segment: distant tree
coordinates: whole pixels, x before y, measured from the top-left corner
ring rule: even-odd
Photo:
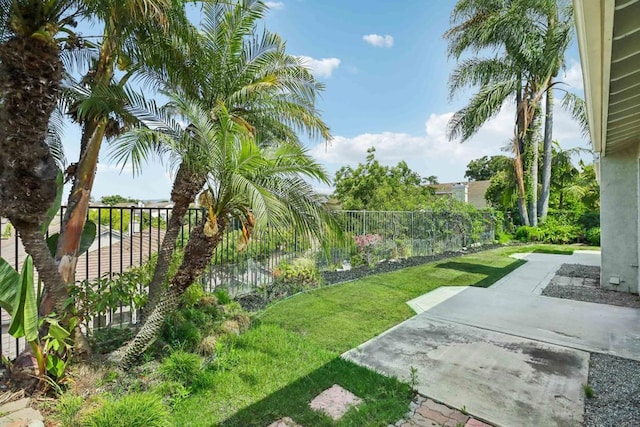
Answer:
[[[472,181],[478,181],[489,180],[499,172],[512,168],[513,168],[513,160],[506,156],[500,155],[495,156],[483,156],[482,158],[470,161],[467,167],[464,177]]]
[[[517,190],[513,167],[510,168],[497,171],[497,173],[491,177],[490,184],[485,193],[485,198],[491,207],[505,212],[515,210],[518,197]]]
[[[124,197],[117,194],[115,195],[103,196],[101,199],[101,203],[102,203],[109,206],[113,206],[122,203],[138,203],[139,200],[125,197]]]
[[[393,167],[383,166],[375,158],[375,148],[371,147],[367,152],[366,163],[358,165],[355,169],[350,166],[343,167],[336,172],[334,183],[336,188],[333,196],[339,200],[343,209],[352,210],[412,210],[424,207],[433,194],[433,190],[422,183],[426,180],[430,182],[437,181],[435,175],[422,179],[420,175],[410,169],[404,160]]]

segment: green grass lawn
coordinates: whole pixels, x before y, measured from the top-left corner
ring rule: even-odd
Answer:
[[[222,352],[220,367],[213,374],[211,388],[197,392],[174,407],[172,424],[179,426],[264,426],[287,415],[300,424],[310,426],[368,426],[393,424],[406,413],[412,393],[408,385],[380,375],[341,359],[339,355],[414,315],[405,302],[441,286],[488,286],[521,265],[523,261],[507,257],[512,253],[539,249],[554,250],[562,247],[546,245],[540,246],[497,249],[374,276],[297,295],[273,305],[260,314],[251,330],[236,339]],[[364,399],[365,403],[357,409],[353,409],[338,423],[310,409],[307,402],[332,384],[339,384]]]

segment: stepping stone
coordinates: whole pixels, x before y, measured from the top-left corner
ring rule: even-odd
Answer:
[[[284,418],[277,420],[268,426],[269,427],[302,427],[294,421],[289,417],[284,417]]]
[[[335,421],[339,420],[352,406],[357,406],[362,403],[362,399],[356,396],[352,393],[336,384],[324,391],[310,402],[310,408],[323,412]]]

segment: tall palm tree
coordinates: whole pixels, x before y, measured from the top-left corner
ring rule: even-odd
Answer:
[[[106,0],[98,3],[92,13],[104,24],[102,37],[88,72],[75,93],[76,99],[70,108],[82,128],[79,159],[69,171],[72,183],[55,256],[56,264],[65,284],[61,289],[47,289],[43,296],[40,310],[42,315],[48,314],[59,301],[68,299],[66,284],[74,282],[82,231],[85,225],[99,155],[103,140],[118,134],[122,125],[136,123],[135,117],[130,114],[132,100],[126,94],[125,85],[140,65],[131,62],[132,52],[148,48],[147,34],[152,31],[167,38],[169,30],[179,35],[189,28],[182,0]],[[118,83],[114,78],[116,66],[126,72]],[[150,68],[162,64],[148,64]]]
[[[147,69],[147,79],[157,81],[169,88],[179,88],[183,96],[198,102],[205,109],[213,110],[223,105],[234,122],[242,126],[262,144],[284,141],[298,143],[297,131],[303,131],[314,137],[330,138],[328,128],[319,117],[315,104],[317,94],[323,87],[314,78],[299,58],[286,53],[285,44],[279,36],[266,31],[258,33],[257,24],[266,11],[265,3],[253,0],[247,0],[236,3],[211,3],[203,5],[202,31],[190,44],[188,49],[176,49],[172,39],[164,39],[165,48],[153,51],[153,55],[169,55],[181,65],[178,69]],[[214,166],[209,158],[181,132],[167,128],[161,136],[151,128],[141,128],[119,140],[113,155],[120,162],[132,162],[135,170],[140,169],[142,161],[152,153],[169,154],[178,167],[171,194],[174,206],[158,256],[158,261],[149,289],[149,297],[145,313],[151,311],[160,294],[167,278],[168,268],[188,207],[205,185],[207,177]]]
[[[73,36],[63,39],[58,38],[59,34],[68,34],[78,18],[90,14],[95,1],[47,0],[0,0],[0,215],[8,217],[20,235],[26,250],[31,255],[45,285],[53,289],[61,289],[64,283],[44,241],[42,223],[55,199],[58,186],[56,182],[59,171],[52,151],[46,142],[48,134],[50,119],[58,101],[64,68],[61,59],[61,48],[74,48]]]
[[[254,135],[245,124],[236,120],[229,109],[220,101],[213,110],[205,103],[190,100],[182,94],[173,94],[171,99],[183,120],[189,123],[189,127],[180,133],[194,145],[208,153],[211,169],[207,177],[207,189],[200,194],[199,201],[204,214],[200,221],[190,233],[183,260],[176,274],[170,279],[168,288],[164,290],[135,337],[123,351],[118,364],[127,369],[156,338],[167,315],[176,308],[183,293],[204,271],[232,218],[240,220],[244,242],[249,239],[254,228],[269,225],[282,228],[293,227],[299,232],[322,241],[326,239],[330,230],[337,230],[337,223],[304,177],[326,183],[330,182],[321,166],[312,160],[298,143],[275,141],[267,146],[260,146]]]
[[[469,86],[481,86],[466,107],[455,113],[449,124],[449,138],[461,137],[463,142],[473,136],[486,121],[498,113],[506,101],[516,98],[516,109],[513,144],[514,158],[514,167],[518,190],[518,202],[522,223],[535,225],[537,218],[537,204],[535,200],[537,193],[537,180],[530,179],[531,171],[537,171],[535,152],[530,146],[535,142],[535,125],[541,99],[550,86],[551,79],[558,69],[558,57],[562,58],[561,43],[566,43],[566,38],[550,36],[547,15],[552,0],[527,1],[523,0],[459,0],[452,14],[453,27],[444,34],[449,43],[449,54],[458,59],[466,52],[478,53],[493,50],[497,52],[495,56],[489,58],[475,57],[461,62],[450,78],[450,91],[452,95],[462,88]],[[528,179],[531,187],[527,190],[525,183]],[[534,154],[526,160],[526,152]]]
[[[547,51],[544,56],[550,61],[552,77],[546,92],[544,126],[543,160],[541,190],[537,209],[540,220],[544,220],[548,213],[551,188],[552,163],[553,125],[554,95],[553,90],[557,83],[557,75],[564,64],[564,55],[570,41],[573,24],[573,11],[571,5],[563,2],[549,1],[545,6],[545,13],[547,20],[545,35],[548,41],[544,44]]]

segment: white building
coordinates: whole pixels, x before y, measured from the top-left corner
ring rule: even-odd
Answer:
[[[639,285],[640,243],[639,239],[640,159],[640,0],[574,0],[575,15],[593,148],[599,155],[599,176],[601,188],[601,235],[602,257],[601,281],[602,287],[627,292],[638,293]]]

